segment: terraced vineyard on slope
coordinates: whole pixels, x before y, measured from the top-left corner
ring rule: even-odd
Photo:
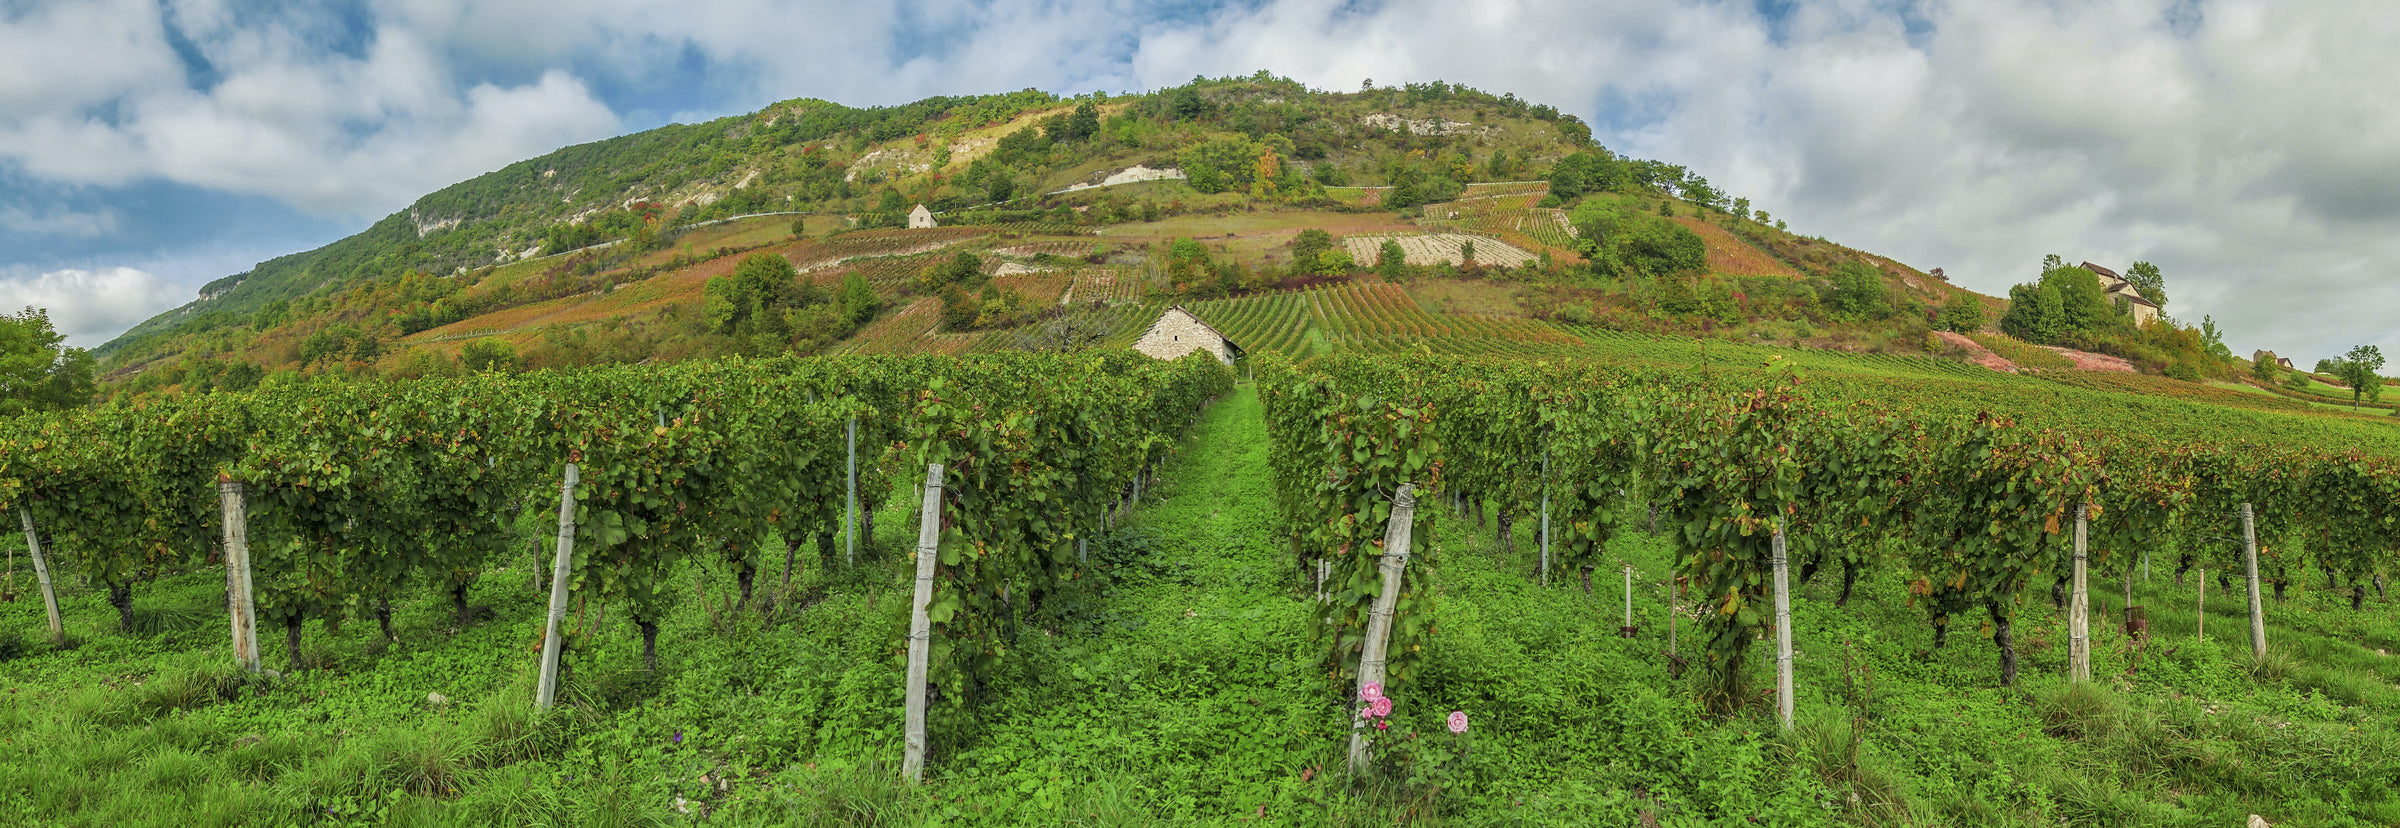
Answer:
[[[1399,286],[1383,283],[1362,283],[1297,292],[1192,303],[1190,310],[1248,351],[1301,357],[1336,349],[1375,352],[1411,351],[1423,347],[1440,353],[1543,355],[1577,348],[1581,341],[1539,321],[1482,315],[1436,315],[1424,309]]]

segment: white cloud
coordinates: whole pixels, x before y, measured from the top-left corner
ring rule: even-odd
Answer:
[[[155,177],[224,191],[266,195],[319,214],[376,217],[440,187],[567,144],[618,132],[619,120],[579,79],[554,69],[518,85],[458,79],[437,47],[403,26],[361,32],[366,42],[356,55],[325,51],[318,27],[238,20],[227,10],[193,2],[163,9],[138,2],[134,8],[92,11],[105,25],[62,11],[0,19],[0,154],[35,176],[68,183],[113,185]],[[171,17],[216,76],[213,86],[195,89],[163,33]],[[53,43],[79,59],[42,62],[48,50],[10,57],[7,45]]]
[[[117,212],[107,208],[91,211],[59,210],[46,213],[35,213],[16,206],[0,206],[0,230],[31,236],[47,236],[98,237],[115,231],[119,220]]]
[[[2136,0],[2064,5],[2038,0],[1924,3],[1914,28],[1884,4],[1803,1],[1781,22],[1764,19],[1747,3],[1630,4],[1532,1],[1474,4],[1395,0],[1364,10],[1331,0],[1284,0],[1190,24],[1145,29],[1130,65],[1146,86],[1265,67],[1328,89],[1440,78],[1553,104],[1595,123],[1597,137],[1619,151],[1683,164],[1807,232],[1946,272],[1963,285],[1993,294],[2032,278],[2046,252],[2117,265],[2152,260],[2168,274],[2172,314],[2191,323],[2213,314],[2239,350],[2265,346],[2302,354],[2334,353],[2358,342],[2400,343],[2385,310],[2399,305],[2400,224],[2400,100],[2384,89],[2400,72],[2400,19],[2378,4]]]
[[[564,6],[531,0],[406,0],[378,7],[365,34],[299,16],[256,19],[216,0],[95,0],[0,14],[0,160],[59,182],[110,183],[153,177],[282,199],[311,211],[376,216],[442,185],[620,127],[595,89],[636,89],[634,108],[724,114],[799,95],[865,105],[1032,86],[1057,91],[1141,89],[1263,69],[1328,89],[1442,79],[1538,101],[1584,117],[1612,149],[1686,165],[1807,232],[1948,272],[1963,285],[1994,294],[2030,277],[2045,252],[2121,265],[2142,258],[2162,265],[2180,318],[2214,314],[2236,345],[2315,355],[2367,340],[2399,345],[2379,310],[2400,304],[2400,227],[2400,99],[2383,88],[2400,73],[2400,17],[2363,0],[2284,5],[2257,0],[1934,1],[1804,0],[1775,20],[1745,2],[1274,0],[1197,10],[1112,0],[970,0],[869,4],[604,0]],[[191,42],[218,82],[198,89],[168,46],[172,31]],[[696,64],[707,99],[678,98]]]
[[[93,270],[65,269],[22,278],[0,278],[0,312],[14,313],[25,307],[46,308],[54,329],[66,336],[69,346],[92,348],[137,323],[173,306],[175,289],[153,274],[128,267],[112,267]]]

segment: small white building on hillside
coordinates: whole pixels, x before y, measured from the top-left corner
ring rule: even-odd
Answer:
[[[1238,345],[1180,306],[1168,308],[1133,346],[1137,352],[1163,360],[1175,360],[1196,350],[1206,350],[1228,366],[1245,353]]]
[[[931,212],[924,204],[920,203],[909,212],[907,219],[907,226],[912,229],[923,228],[935,228],[937,224]]]

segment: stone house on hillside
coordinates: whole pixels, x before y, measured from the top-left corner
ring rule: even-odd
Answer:
[[[1161,360],[1174,360],[1196,350],[1205,350],[1229,366],[1246,353],[1239,346],[1180,306],[1168,308],[1132,347],[1138,352]]]
[[[2138,290],[2113,270],[2085,261],[2078,266],[2095,273],[2112,302],[2116,297],[2124,297],[2128,299],[2136,325],[2144,325],[2157,318],[2161,312],[2159,306],[2141,295]]]
[[[931,212],[924,204],[920,203],[909,212],[907,218],[907,226],[912,229],[929,228],[935,228],[937,224]]]
[[[2295,367],[2290,359],[2280,357],[2270,350],[2259,350],[2254,352],[2252,359],[2254,363],[2263,359],[2269,361],[2285,369],[2294,369]]]

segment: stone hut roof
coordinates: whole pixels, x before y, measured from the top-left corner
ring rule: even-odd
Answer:
[[[1176,305],[1168,307],[1167,312],[1179,312],[1184,314],[1196,324],[1222,340],[1237,354],[1246,354],[1246,350],[1239,346],[1237,342],[1226,336],[1192,312],[1180,305]],[[1152,327],[1156,327],[1157,322],[1155,320]],[[1161,320],[1166,315],[1162,312]]]

